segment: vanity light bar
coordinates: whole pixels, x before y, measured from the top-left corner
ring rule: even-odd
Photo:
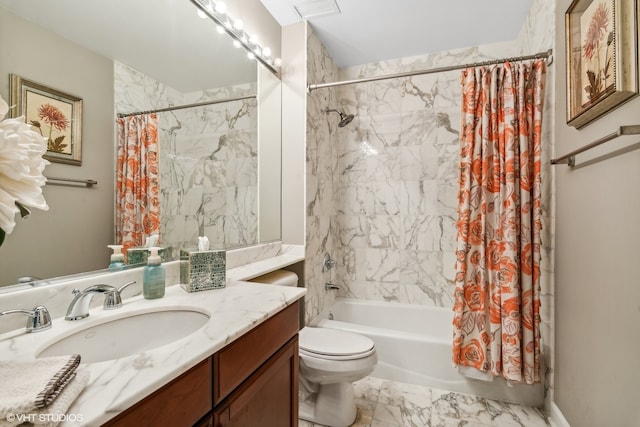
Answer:
[[[271,58],[271,50],[267,47],[263,48],[255,36],[250,35],[245,31],[241,20],[234,20],[226,14],[226,5],[221,1],[214,2],[211,0],[190,0],[198,9],[198,15],[211,18],[218,25],[217,30],[220,33],[228,33],[234,40],[234,44],[238,44],[247,50],[249,59],[256,59],[264,65],[275,74],[279,76],[280,58]]]

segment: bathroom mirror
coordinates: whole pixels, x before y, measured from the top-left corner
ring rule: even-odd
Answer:
[[[0,0],[0,94],[9,101],[9,75],[13,74],[83,99],[81,166],[53,163],[44,170],[48,177],[97,181],[97,185],[87,188],[80,184],[46,185],[43,190],[50,208],[47,212],[34,210],[28,219],[16,218],[17,226],[0,247],[0,286],[12,285],[19,277],[47,278],[103,269],[108,265],[110,250],[105,246],[114,242],[116,113],[128,113],[215,101],[210,106],[178,109],[158,114],[159,149],[161,176],[161,244],[173,247],[195,245],[197,235],[207,235],[213,247],[231,248],[280,239],[280,80],[270,70],[248,57],[243,48],[236,48],[228,35],[218,33],[212,20],[198,16],[196,7],[188,0],[114,0],[99,3],[82,0]]]

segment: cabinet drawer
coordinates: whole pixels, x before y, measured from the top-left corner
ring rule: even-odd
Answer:
[[[191,427],[212,409],[211,376],[211,359],[209,358],[202,362],[118,416],[104,425],[111,427],[116,426],[120,427],[135,426],[170,426],[174,427],[185,426]]]
[[[213,356],[213,390],[214,406],[218,404],[255,371],[279,349],[289,341],[299,331],[299,302],[296,302],[283,310],[224,348]]]

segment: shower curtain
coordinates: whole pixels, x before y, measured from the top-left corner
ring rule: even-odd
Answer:
[[[158,123],[157,114],[153,113],[118,118],[117,182],[116,187],[116,238],[118,244],[122,244],[125,255],[128,248],[144,245],[143,239],[150,234],[159,233],[160,225],[158,149]]]
[[[462,72],[462,107],[456,255],[453,361],[463,374],[480,379],[490,379],[500,375],[510,382],[532,384],[540,382],[540,352],[539,307],[540,303],[541,159],[541,134],[545,72],[545,60],[525,63],[508,63],[498,66],[467,69]]]

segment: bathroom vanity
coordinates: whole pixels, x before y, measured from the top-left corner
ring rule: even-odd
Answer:
[[[298,317],[299,303],[297,301],[171,382],[104,425],[111,426],[169,425],[174,426],[249,426],[274,427],[297,426],[298,422]]]
[[[167,286],[165,298],[149,300],[133,294],[140,291],[139,285],[126,288],[122,308],[104,311],[101,296],[95,296],[89,318],[75,321],[64,321],[64,313],[72,298],[71,289],[83,289],[96,283],[119,284],[134,280],[141,284],[142,269],[137,269],[89,277],[58,284],[0,295],[1,308],[28,307],[42,301],[51,312],[54,322],[50,330],[25,334],[23,319],[18,317],[21,326],[0,335],[0,362],[33,360],[47,349],[72,335],[88,336],[75,352],[87,354],[80,367],[90,373],[90,381],[66,413],[81,419],[80,423],[62,422],[61,427],[94,426],[143,426],[150,425],[185,426],[296,426],[298,411],[298,346],[299,312],[306,289],[246,282],[251,278],[300,261],[305,257],[299,247],[292,254],[284,249],[258,256],[239,254],[232,254],[237,259],[227,270],[226,288],[189,293],[177,285]],[[126,326],[114,341],[119,345],[133,345],[135,349],[123,355],[113,355],[103,342],[90,343],[86,328],[150,314],[168,314],[167,321],[142,330]],[[209,317],[198,328],[167,343],[148,346],[155,336],[165,336],[173,324],[178,324],[170,314],[179,311],[196,312]],[[166,264],[168,282],[177,283],[179,261]],[[100,348],[91,361],[90,345]],[[139,350],[136,345],[147,346]]]

